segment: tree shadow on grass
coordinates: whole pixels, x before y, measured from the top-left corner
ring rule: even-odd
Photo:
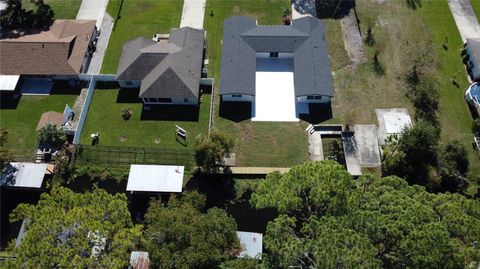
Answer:
[[[144,103],[140,119],[143,120],[149,120],[172,121],[183,121],[198,122],[199,118],[199,106],[195,105],[145,105]]]
[[[252,103],[250,102],[226,102],[220,101],[219,116],[221,117],[235,122],[239,122],[250,119],[252,117],[251,113],[251,109]]]
[[[300,114],[300,119],[307,122],[311,124],[318,124],[328,120],[332,118],[333,116],[332,111],[331,104],[330,102],[326,104],[309,104],[309,114]]]

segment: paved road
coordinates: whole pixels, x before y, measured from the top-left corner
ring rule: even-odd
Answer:
[[[90,62],[87,72],[89,74],[100,74],[101,68],[105,54],[113,27],[114,20],[107,12],[103,17],[103,21],[101,24],[101,33],[97,41],[96,50]]]
[[[466,42],[466,38],[471,38],[475,37],[480,38],[480,25],[471,5],[470,0],[449,0],[448,3],[463,41]],[[479,1],[475,0],[473,1]]]
[[[184,0],[184,2],[180,27],[184,27],[187,26],[198,29],[203,29],[204,18],[205,10],[206,0]]]
[[[76,19],[81,19],[96,20],[97,22],[96,24],[98,29],[100,29],[108,2],[108,0],[83,0],[77,15]]]

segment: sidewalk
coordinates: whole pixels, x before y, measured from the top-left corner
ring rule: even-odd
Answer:
[[[462,38],[465,43],[467,38],[480,38],[480,25],[471,5],[470,0],[447,0],[458,29]]]
[[[180,28],[187,26],[193,28],[199,29],[203,29],[203,26],[205,11],[206,0],[184,0],[184,2],[181,19]]]
[[[101,33],[98,39],[97,43],[96,50],[91,59],[87,72],[89,74],[100,74],[101,68],[110,37],[113,27],[114,21],[112,17],[107,13],[104,14],[103,21],[101,24]]]
[[[100,29],[108,2],[108,0],[83,0],[80,7],[79,11],[78,11],[76,19],[80,19],[95,20],[97,21],[96,25],[98,30],[99,29]]]

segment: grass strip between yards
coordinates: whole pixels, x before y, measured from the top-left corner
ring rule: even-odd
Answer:
[[[476,15],[478,20],[480,21],[480,0],[470,0],[472,7]]]

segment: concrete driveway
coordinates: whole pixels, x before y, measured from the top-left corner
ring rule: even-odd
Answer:
[[[108,0],[83,0],[80,7],[79,11],[78,11],[76,19],[96,20],[97,21],[96,25],[98,30],[99,29],[100,29],[108,2]]]
[[[466,42],[466,38],[480,37],[480,26],[477,18],[472,8],[470,0],[449,0],[448,3],[462,38],[463,42]]]
[[[180,27],[184,27],[187,26],[193,28],[199,29],[203,29],[204,18],[205,10],[206,0],[184,0],[184,2]]]

